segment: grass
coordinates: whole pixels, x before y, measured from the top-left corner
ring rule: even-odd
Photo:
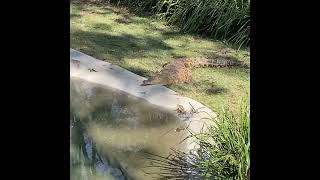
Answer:
[[[250,1],[246,0],[169,0],[109,0],[109,2],[117,6],[121,5],[122,6],[128,7],[133,11],[142,14],[149,13],[167,21],[170,24],[178,26],[182,32],[185,32],[201,34],[211,37],[221,39],[239,48],[248,46],[250,42]]]
[[[248,101],[243,101],[240,108],[238,114],[236,114],[228,110],[227,110],[220,115],[219,118],[214,120],[216,126],[211,127],[209,131],[204,135],[200,135],[200,144],[202,152],[204,152],[204,155],[199,155],[206,157],[201,159],[201,167],[206,170],[206,177],[214,177],[218,179],[238,179],[242,180],[247,179],[247,174],[250,167],[250,109]]]
[[[193,153],[190,154],[181,152],[177,150],[173,150],[170,156],[165,157],[155,155],[152,159],[152,165],[161,169],[160,175],[162,179],[206,179],[229,180],[246,180],[250,179],[250,114],[249,101],[242,101],[240,110],[236,113],[227,110],[218,116],[218,119],[213,119],[215,126],[211,126],[208,132],[201,134],[192,135],[197,138],[200,148],[197,154]]]
[[[250,53],[246,50],[236,50],[228,47],[221,42],[210,39],[206,39],[199,36],[179,33],[179,29],[169,26],[163,21],[158,20],[148,17],[137,16],[122,8],[81,3],[70,3],[70,19],[71,23],[70,32],[71,48],[78,50],[99,59],[107,61],[125,68],[137,74],[147,77],[161,68],[162,64],[172,60],[177,56],[186,56],[190,57],[205,56],[209,56],[217,52],[225,51],[229,55],[233,56],[250,66]],[[204,68],[193,70],[193,76],[194,82],[190,84],[168,86],[180,94],[194,99],[202,103],[218,113],[222,113],[222,107],[229,106],[231,110],[237,110],[239,99],[244,96],[248,95],[250,86],[249,81],[249,68],[224,68],[218,69]]]

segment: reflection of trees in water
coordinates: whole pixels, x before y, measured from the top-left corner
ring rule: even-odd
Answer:
[[[118,168],[114,168],[110,166],[108,160],[101,156],[96,148],[95,144],[86,132],[85,128],[79,118],[73,116],[73,119],[70,120],[71,132],[71,146],[70,150],[71,158],[70,160],[71,178],[79,180],[86,179],[91,179],[88,177],[97,175],[102,176],[112,176],[116,179],[125,179],[124,173]],[[72,110],[71,113],[72,115]]]

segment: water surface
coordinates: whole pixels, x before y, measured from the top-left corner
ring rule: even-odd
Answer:
[[[149,153],[165,156],[169,154],[170,148],[181,149],[185,148],[185,144],[180,141],[186,137],[186,133],[182,131],[176,133],[173,129],[183,127],[183,123],[180,122],[172,112],[146,102],[146,101],[107,87],[78,79],[72,78],[70,82],[70,127],[71,131],[70,142],[70,151],[71,157],[70,161],[71,179],[72,180],[125,179],[148,180],[156,175],[148,175],[144,172],[154,173],[160,170],[156,168],[148,168],[150,161],[146,158],[150,157]]]

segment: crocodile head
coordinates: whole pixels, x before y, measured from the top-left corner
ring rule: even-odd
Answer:
[[[162,79],[162,75],[161,74],[157,74],[153,76],[152,76],[146,80],[145,79],[141,85],[142,86],[152,85],[157,84],[161,84],[163,83]]]
[[[152,80],[147,79],[149,80],[144,80],[142,84],[139,86],[145,86],[154,84],[150,81]]]

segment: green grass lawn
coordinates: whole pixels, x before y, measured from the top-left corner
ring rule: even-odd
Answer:
[[[120,66],[140,75],[147,77],[161,68],[164,63],[171,61],[178,56],[186,56],[190,57],[205,56],[210,56],[217,52],[224,52],[237,58],[242,61],[250,67],[250,53],[246,50],[237,51],[226,46],[223,43],[209,39],[202,38],[198,36],[179,33],[175,28],[167,26],[165,22],[149,17],[142,17],[131,14],[126,10],[108,6],[79,4],[71,3],[70,8],[70,24],[71,22],[70,34],[71,48],[81,51],[94,57]],[[239,107],[240,99],[249,94],[250,83],[249,68],[201,68],[193,70],[193,76],[194,82],[189,84],[173,85],[168,87],[180,94],[194,99],[206,105],[218,113],[221,112],[221,108],[229,106],[232,111]]]

